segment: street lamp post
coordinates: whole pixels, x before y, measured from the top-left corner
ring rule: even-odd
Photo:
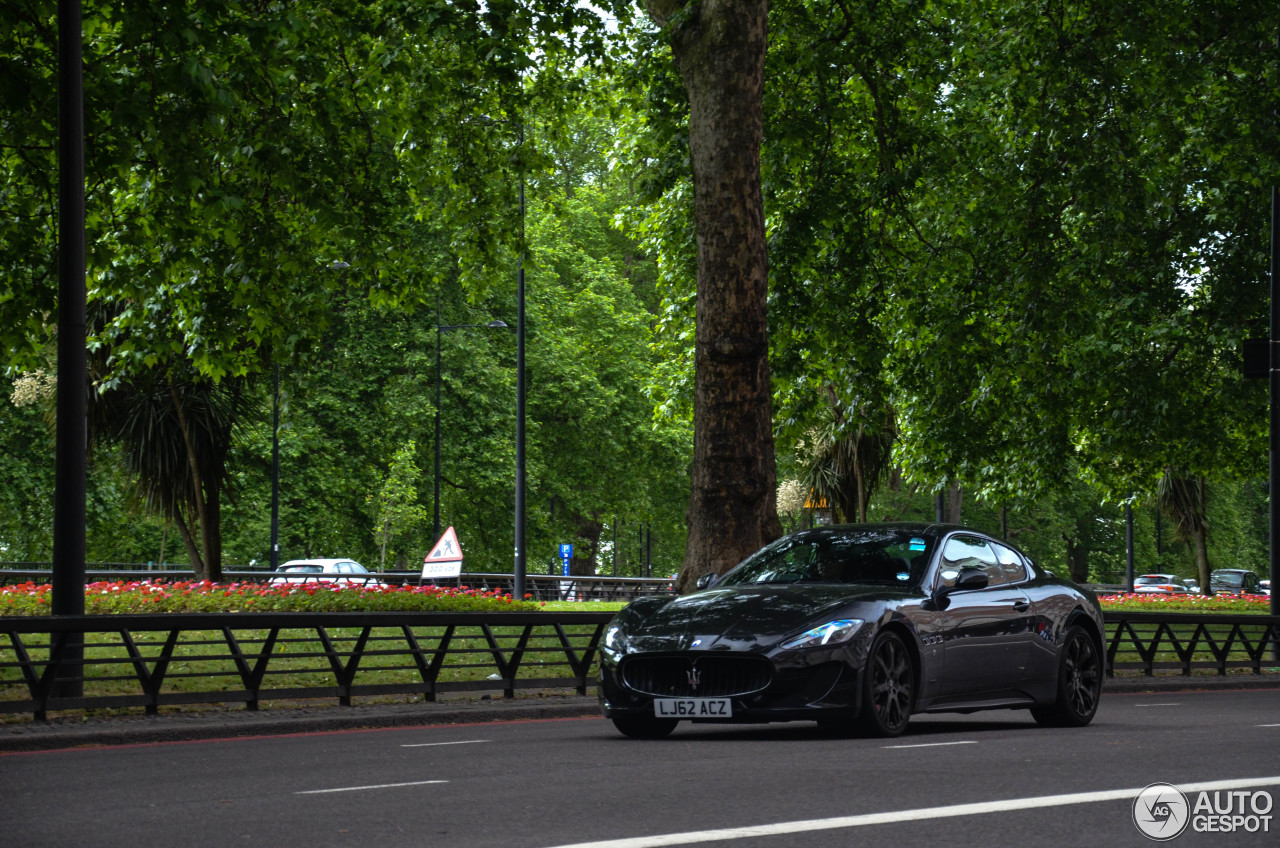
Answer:
[[[441,325],[440,320],[440,311],[437,303],[435,359],[435,407],[434,492],[433,500],[434,506],[434,539],[440,539],[441,513],[440,509],[441,491],[441,418],[440,414],[441,402],[441,332],[459,329],[477,328],[482,329],[509,329],[508,325],[498,319],[485,324]]]
[[[271,511],[270,536],[270,563],[272,571],[277,571],[279,564],[279,415],[280,371],[278,361],[274,369],[273,399],[272,448]]]
[[[519,195],[521,238],[520,252],[517,271],[517,397],[515,511],[513,585],[513,596],[518,602],[524,598],[527,566],[526,539],[526,503],[525,410],[526,402],[525,357],[526,322],[524,252],[526,204],[523,168],[521,163]],[[519,126],[518,146],[522,149],[524,138],[524,126],[522,122]]]

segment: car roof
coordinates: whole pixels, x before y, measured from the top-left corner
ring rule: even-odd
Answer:
[[[335,565],[339,563],[352,562],[356,562],[349,558],[316,558],[312,559],[303,559],[291,560],[281,564],[281,568],[292,566],[311,565],[318,565],[322,566]]]

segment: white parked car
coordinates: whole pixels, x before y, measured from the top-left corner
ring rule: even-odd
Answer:
[[[346,559],[323,558],[315,559],[290,560],[279,566],[270,582],[275,585],[294,583],[319,582],[343,585],[380,586],[387,585],[358,562]]]
[[[1141,575],[1134,580],[1134,592],[1139,593],[1166,594],[1181,594],[1187,591],[1180,578],[1173,574],[1159,573]]]

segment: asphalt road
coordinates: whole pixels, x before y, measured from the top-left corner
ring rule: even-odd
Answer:
[[[916,717],[906,736],[896,740],[834,738],[810,724],[734,727],[684,724],[666,741],[627,740],[599,717],[387,728],[0,754],[0,846],[114,846],[435,846],[523,848],[632,848],[693,844],[723,848],[846,848],[859,845],[950,846],[1151,846],[1133,823],[1134,799],[1145,786],[1163,781],[1183,788],[1192,806],[1204,787],[1207,803],[1269,805],[1268,830],[1209,833],[1186,832],[1167,843],[1176,846],[1276,846],[1280,840],[1280,690],[1107,694],[1094,725],[1082,730],[1039,729],[1024,712]]]

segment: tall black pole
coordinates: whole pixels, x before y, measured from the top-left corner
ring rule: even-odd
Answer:
[[[83,615],[86,547],[87,392],[88,388],[86,309],[85,187],[82,49],[82,9],[80,0],[58,0],[59,125],[58,152],[59,164],[58,258],[59,276],[54,522],[51,612],[55,615]],[[63,655],[67,680],[59,684],[59,694],[74,698],[82,693],[83,640],[71,638]]]
[[[1270,281],[1270,305],[1271,309],[1269,390],[1269,480],[1270,578],[1271,582],[1270,611],[1272,615],[1280,615],[1280,595],[1276,592],[1280,585],[1280,494],[1277,490],[1280,485],[1280,427],[1277,420],[1277,406],[1280,402],[1280,360],[1276,352],[1277,342],[1280,342],[1280,245],[1280,187],[1273,186],[1271,195],[1272,203]],[[1280,660],[1280,640],[1272,644],[1273,660]]]
[[[1134,525],[1132,503],[1127,503],[1125,507],[1126,531],[1126,580],[1129,593],[1134,591],[1135,566],[1134,543]]]
[[[271,568],[274,572],[279,566],[279,479],[280,475],[279,454],[279,419],[280,371],[278,361],[274,369],[273,396],[271,506],[270,547],[270,558]]]
[[[440,413],[441,395],[441,319],[439,303],[437,300],[436,321],[435,367],[435,421],[434,444],[434,502],[433,543],[440,538],[440,518],[441,472],[441,417]]]
[[[518,307],[517,326],[517,376],[515,515],[513,595],[517,600],[523,599],[525,593],[526,559],[525,540],[526,532],[525,485],[526,479],[525,434],[525,406],[526,398],[525,365],[526,323],[525,293],[524,246],[525,193],[523,173],[521,171],[519,197],[521,224],[521,252],[518,261],[517,288]],[[523,125],[520,134],[520,144],[523,145]]]

